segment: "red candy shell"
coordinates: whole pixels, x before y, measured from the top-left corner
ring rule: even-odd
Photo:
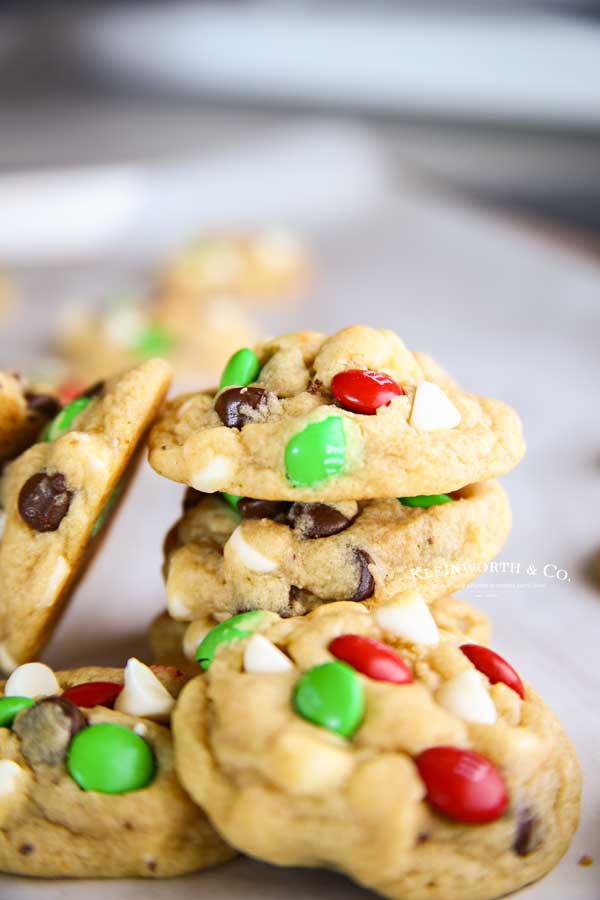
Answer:
[[[379,407],[387,405],[396,397],[404,393],[402,388],[388,375],[370,370],[353,369],[341,372],[335,375],[331,384],[333,394],[338,403],[344,408],[350,411],[368,415],[375,414]]]
[[[337,659],[344,661],[350,665],[357,671],[375,680],[389,682],[397,684],[404,684],[412,682],[412,672],[402,658],[390,647],[371,638],[353,634],[347,634],[336,638],[330,643],[328,649]]]
[[[509,803],[507,788],[500,772],[489,760],[477,752],[449,746],[437,746],[423,752],[414,760],[427,790],[426,799],[436,810],[451,819],[465,823],[480,824],[494,821],[502,815]]]
[[[62,696],[70,700],[76,705],[80,707],[88,708],[96,706],[112,707],[119,693],[121,692],[123,685],[110,682],[99,682],[93,682],[83,683],[69,688],[64,691]]]
[[[520,697],[524,698],[525,693],[523,684],[518,674],[508,662],[498,654],[488,648],[475,644],[465,644],[460,648],[475,667],[487,677],[492,684],[503,683],[518,693]]]

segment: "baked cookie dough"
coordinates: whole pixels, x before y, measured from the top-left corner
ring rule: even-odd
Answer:
[[[64,408],[46,429],[44,440],[28,449],[8,466],[1,483],[2,503],[5,513],[5,528],[0,544],[0,669],[7,671],[37,656],[97,544],[97,537],[131,473],[130,464],[149,426],[156,416],[170,384],[171,370],[163,360],[150,360],[104,384],[99,384]]]
[[[165,578],[168,610],[173,618],[188,621],[207,615],[223,616],[255,608],[272,610],[282,615],[302,615],[321,603],[344,599],[365,601],[370,605],[383,604],[398,593],[416,586],[427,601],[460,589],[480,574],[485,565],[498,554],[510,530],[511,516],[508,497],[496,480],[466,487],[454,494],[417,499],[421,506],[408,506],[394,498],[333,504],[245,500],[229,502],[220,495],[202,495],[188,490],[187,510],[165,540]]]
[[[140,876],[157,878],[181,874],[227,860],[235,853],[218,837],[205,816],[182,789],[175,773],[170,729],[152,719],[167,720],[184,679],[176,671],[154,666],[152,670],[135,659],[129,661],[125,670],[90,667],[58,673],[39,663],[26,664],[14,671],[10,679],[0,687],[0,871],[29,876],[98,878]]]
[[[297,293],[305,284],[310,268],[307,252],[298,238],[289,232],[279,229],[264,229],[249,233],[207,235],[190,244],[170,259],[159,274],[156,306],[160,316],[185,314],[186,309],[195,302],[217,295],[231,296],[264,302]]]
[[[347,603],[324,605],[305,617],[283,620],[268,612],[247,613],[221,625],[201,642],[197,654],[205,671],[183,688],[173,718],[176,765],[183,786],[205,810],[224,839],[243,852],[277,865],[332,867],[392,900],[487,900],[520,888],[547,873],[565,852],[579,819],[580,771],[575,752],[554,715],[508,663],[485,647],[463,644],[461,637],[424,629],[412,603],[369,611],[364,606]]]
[[[206,614],[201,618],[188,622],[174,619],[165,611],[152,622],[149,633],[149,640],[154,661],[159,664],[175,666],[183,672],[194,675],[198,673],[198,664],[195,657],[198,646],[207,633],[226,618],[223,614],[214,615]],[[445,596],[433,600],[428,606],[429,612],[441,633],[460,634],[463,640],[480,644],[489,644],[491,636],[491,627],[489,619],[483,612],[464,601],[452,596]],[[424,620],[429,622],[429,615],[423,615]],[[359,603],[357,607],[367,608]]]
[[[42,430],[60,410],[60,404],[52,390],[25,385],[18,376],[5,372],[0,372],[0,465],[15,457],[34,442]]]
[[[408,351],[395,333],[354,325],[328,338],[316,333],[295,333],[262,344],[254,351],[245,347],[231,358],[222,375],[218,392],[183,395],[171,402],[150,435],[150,462],[159,474],[205,492],[225,491],[238,496],[275,500],[320,502],[442,494],[503,474],[518,464],[525,451],[518,415],[506,404],[462,392],[443,374],[439,385],[439,369]]]
[[[72,380],[85,384],[111,376],[150,357],[161,356],[169,360],[180,383],[207,385],[225,363],[229,355],[242,343],[256,339],[256,330],[242,309],[235,301],[223,298],[213,298],[194,311],[194,315],[186,318],[177,315],[167,316],[142,301],[128,299],[111,304],[94,314],[86,310],[72,311],[58,334],[57,351],[69,367]]]

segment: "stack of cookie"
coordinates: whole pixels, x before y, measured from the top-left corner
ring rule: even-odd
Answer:
[[[449,593],[468,583],[499,552],[511,525],[507,495],[494,479],[516,466],[524,452],[520,421],[506,404],[464,393],[431,358],[408,351],[394,333],[352,326],[331,337],[310,333],[291,334],[235,353],[224,370],[218,390],[175,398],[150,433],[150,462],[159,474],[187,485],[183,515],[164,541],[167,611],[152,624],[151,640],[156,660],[193,674],[173,713],[176,765],[182,784],[206,812],[221,836],[238,850],[279,865],[328,866],[391,898],[492,898],[539,878],[561,858],[577,823],[580,773],[574,751],[555,718],[507,661],[490,649],[487,618]]]

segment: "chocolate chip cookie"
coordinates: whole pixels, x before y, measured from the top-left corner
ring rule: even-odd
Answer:
[[[60,404],[56,396],[48,389],[25,385],[17,375],[0,371],[0,465],[13,458],[33,443],[47,424],[60,410]]]
[[[376,605],[387,601],[400,592],[416,586],[428,601],[459,589],[478,576],[500,550],[510,530],[511,516],[507,495],[496,480],[472,485],[450,495],[329,503],[275,502],[202,494],[188,490],[185,513],[166,538],[164,570],[168,610],[173,618],[188,621],[210,615],[234,614],[240,610],[269,609],[284,615],[301,615],[323,602],[346,599]]]
[[[93,550],[103,526],[131,473],[130,464],[148,427],[155,418],[170,383],[170,368],[163,360],[150,360],[104,384],[98,384],[64,408],[46,429],[43,441],[32,446],[8,466],[1,484],[3,507],[6,514],[5,528],[0,545],[0,668],[10,671],[16,666],[37,656]]]
[[[181,788],[174,771],[172,740],[169,728],[154,721],[158,708],[171,710],[184,680],[178,672],[160,667],[151,669],[136,660],[130,660],[125,670],[92,667],[57,673],[36,662],[16,669],[6,683],[0,684],[0,871],[40,877],[163,877],[196,870],[228,859],[235,854],[218,836],[205,816]]]
[[[311,332],[288,335],[262,344],[255,350],[243,348],[228,361],[216,392],[183,395],[169,404],[150,436],[150,462],[159,474],[205,492],[225,491],[236,496],[306,502],[323,502],[443,494],[505,473],[517,464],[525,452],[520,422],[514,410],[499,401],[480,398],[457,389],[446,376],[439,377],[439,368],[409,352],[394,333],[355,325],[328,338]]]
[[[362,604],[328,604],[301,618],[281,619],[269,612],[251,611],[220,624],[201,641],[196,656],[204,672],[186,685],[177,702],[173,723],[177,771],[186,790],[202,806],[225,839],[241,851],[277,865],[332,867],[392,900],[484,900],[504,895],[545,875],[564,854],[578,822],[581,774],[574,750],[556,718],[510,664],[492,650],[440,632],[434,621],[425,629],[413,600],[369,611]]]

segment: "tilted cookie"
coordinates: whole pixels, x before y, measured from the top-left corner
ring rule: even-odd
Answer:
[[[172,741],[169,729],[152,720],[165,718],[159,710],[171,710],[185,679],[175,670],[148,666],[131,659],[125,669],[91,667],[56,673],[40,663],[30,663],[16,669],[0,691],[0,871],[41,877],[162,877],[184,873],[224,861],[235,854],[215,833],[206,817],[181,788],[174,770]]]
[[[61,411],[48,427],[44,441],[33,446],[10,464],[2,481],[3,505],[6,517],[4,533],[0,545],[0,669],[10,671],[19,664],[37,656],[97,544],[97,538],[131,471],[129,465],[147,429],[155,417],[169,387],[171,370],[163,360],[148,361],[79,397]]]
[[[305,283],[310,268],[306,251],[299,240],[291,233],[277,229],[265,229],[252,233],[210,235],[193,242],[171,258],[159,274],[159,286],[156,306],[159,316],[183,315],[194,300],[220,295],[249,298],[255,301],[277,299],[295,292]]]
[[[306,617],[283,620],[264,612],[245,613],[219,626],[206,636],[196,652],[205,672],[188,683],[180,695],[173,717],[177,772],[186,790],[205,810],[225,839],[243,852],[280,866],[328,866],[393,900],[481,900],[498,897],[536,880],[550,870],[565,852],[578,820],[581,775],[574,750],[553,714],[507,662],[491,650],[433,630],[426,637],[409,610],[379,608],[372,613],[353,603],[324,605]]]
[[[26,385],[15,375],[0,371],[0,464],[12,459],[35,441],[44,427],[60,410],[60,404],[55,396],[47,390]]]
[[[485,564],[496,556],[509,533],[511,517],[507,495],[496,481],[466,487],[453,495],[347,502],[335,504],[226,499],[219,495],[200,495],[192,490],[187,493],[187,511],[171,531],[165,543],[165,576],[168,610],[175,619],[190,620],[212,614],[230,614],[256,608],[273,610],[283,615],[302,615],[321,603],[336,600],[366,600],[370,606],[384,603],[400,592],[417,586],[427,601],[462,588],[480,574]]]
[[[491,636],[491,626],[488,617],[482,612],[468,603],[452,596],[439,597],[427,605],[417,592],[407,592],[398,599],[425,634],[432,631],[432,621],[441,635],[460,635],[461,639],[480,644],[488,644]],[[198,668],[196,653],[206,634],[226,619],[223,615],[207,615],[191,622],[175,620],[166,612],[157,617],[150,626],[149,639],[154,661],[159,664],[172,665],[189,674],[197,674]],[[387,615],[397,607],[393,602],[387,609]],[[358,602],[357,607],[363,611],[368,607]],[[340,604],[333,604],[338,609]]]
[[[502,403],[462,392],[426,358],[411,354],[394,333],[355,325],[328,338],[316,333],[296,333],[261,344],[255,351],[245,347],[232,357],[223,373],[218,392],[183,395],[171,402],[150,435],[150,462],[159,474],[205,492],[224,491],[234,495],[272,500],[319,502],[443,494],[506,473],[518,463],[525,451],[520,422],[514,410]]]

